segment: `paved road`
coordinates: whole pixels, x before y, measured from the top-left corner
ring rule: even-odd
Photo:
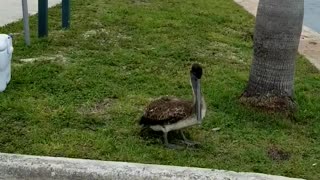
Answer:
[[[320,33],[320,0],[305,0],[305,10],[304,25],[305,25],[316,31]]]
[[[0,0],[0,26],[16,21],[22,18],[22,8],[21,3],[22,5],[22,0]],[[38,4],[38,0],[28,0],[28,4],[29,14],[36,14],[37,12]],[[48,0],[49,7],[50,7],[57,4],[61,2],[61,0]]]

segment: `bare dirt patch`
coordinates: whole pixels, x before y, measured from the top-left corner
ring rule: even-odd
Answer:
[[[67,61],[66,57],[62,56],[64,55],[58,54],[60,55],[50,56],[43,56],[39,57],[31,58],[20,59],[20,62],[25,63],[32,63],[38,61],[49,61],[56,62],[65,63]]]
[[[91,105],[83,105],[80,109],[79,107],[78,113],[79,113],[85,116],[105,116],[106,114],[106,110],[114,103],[115,99],[110,98],[106,98],[98,102]]]
[[[285,161],[290,159],[290,154],[287,152],[273,145],[269,147],[267,153],[269,158],[275,161]]]

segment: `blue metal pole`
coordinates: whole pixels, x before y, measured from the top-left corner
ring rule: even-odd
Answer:
[[[62,0],[62,27],[66,29],[70,27],[70,0]]]
[[[40,37],[44,37],[48,36],[48,0],[38,0],[38,36]]]

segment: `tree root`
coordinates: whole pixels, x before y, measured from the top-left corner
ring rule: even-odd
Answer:
[[[240,96],[239,101],[243,104],[248,105],[269,113],[280,113],[288,116],[292,116],[297,109],[297,106],[295,102],[291,97],[284,93],[278,93],[272,92],[264,94],[251,94],[246,91]]]

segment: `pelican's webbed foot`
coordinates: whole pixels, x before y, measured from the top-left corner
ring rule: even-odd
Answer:
[[[168,143],[167,132],[164,132],[164,143],[167,148],[171,149],[180,150],[184,148],[184,147],[177,145]]]
[[[166,146],[166,147],[170,149],[179,150],[184,149],[184,147],[182,146],[177,145],[173,144],[168,144],[170,143],[164,145]]]
[[[182,130],[180,130],[181,135],[183,139],[182,143],[187,144],[185,145],[191,146],[200,145],[200,143],[199,142],[195,142],[187,139],[184,134]]]
[[[183,143],[189,146],[193,146],[200,145],[200,143],[198,142],[193,141],[189,140],[182,140],[182,144]]]

